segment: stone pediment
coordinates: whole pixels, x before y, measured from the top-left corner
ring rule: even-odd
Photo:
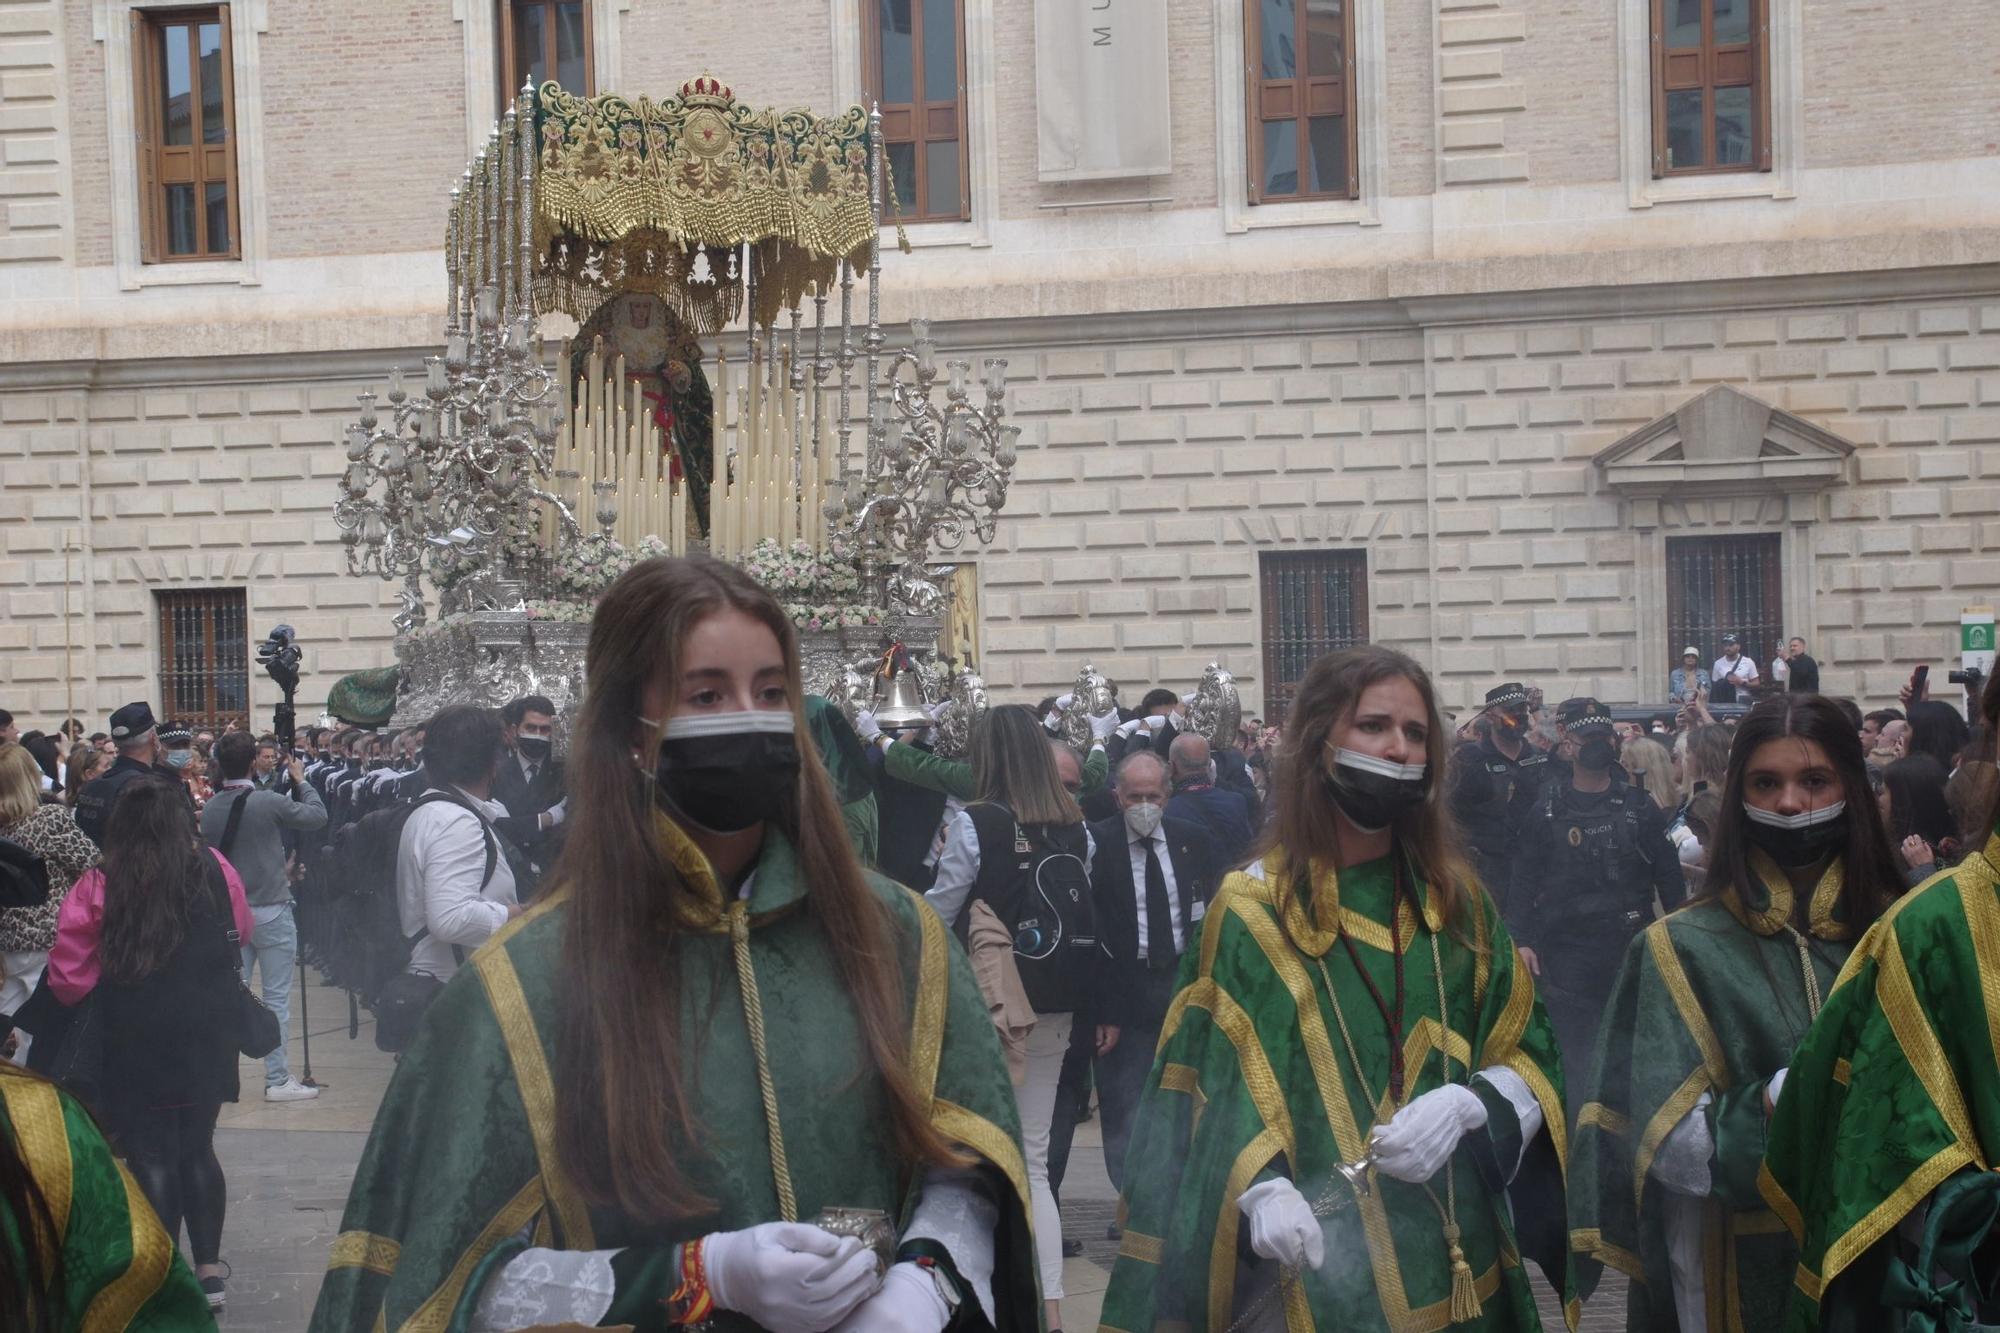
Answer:
[[[1634,497],[1756,495],[1815,492],[1840,481],[1855,445],[1822,427],[1727,385],[1717,385],[1600,451],[1592,461],[1611,491]]]

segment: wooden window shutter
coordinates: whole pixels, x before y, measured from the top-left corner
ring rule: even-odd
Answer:
[[[156,262],[159,256],[160,207],[156,151],[158,139],[157,110],[154,76],[158,61],[152,30],[141,10],[128,13],[134,92],[135,151],[137,163],[138,225],[142,263]]]
[[[1658,179],[1666,174],[1667,154],[1665,39],[1665,0],[1650,0],[1651,24],[1650,36],[1652,160],[1651,175]]]
[[[1261,203],[1264,173],[1261,113],[1261,68],[1260,55],[1262,36],[1257,0],[1243,0],[1245,107],[1245,126],[1248,202],[1253,205]]]
[[[1752,112],[1755,140],[1755,153],[1758,171],[1773,170],[1771,124],[1772,116],[1770,62],[1770,0],[1757,0],[1753,16],[1752,34],[1757,46],[1755,57],[1757,65],[1755,91],[1752,101]]]

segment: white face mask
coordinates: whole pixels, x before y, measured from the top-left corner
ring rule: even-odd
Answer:
[[[1427,774],[1428,766],[1427,762],[1405,765],[1375,756],[1365,754],[1338,746],[1335,751],[1335,764],[1359,771],[1378,774],[1385,777],[1406,781],[1421,781]]]
[[[1161,822],[1163,810],[1159,804],[1147,802],[1126,807],[1123,812],[1126,825],[1134,837],[1146,839],[1151,837]]]
[[[1845,801],[1841,800],[1815,810],[1802,811],[1793,815],[1786,815],[1754,806],[1746,801],[1743,807],[1747,818],[1753,822],[1774,828],[1794,831],[1832,822],[1842,818],[1845,812]]]

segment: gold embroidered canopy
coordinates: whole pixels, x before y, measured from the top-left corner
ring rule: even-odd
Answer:
[[[538,309],[565,311],[582,322],[614,294],[637,292],[657,295],[696,333],[716,333],[740,312],[748,290],[759,326],[835,283],[842,258],[864,269],[876,215],[870,199],[869,123],[858,106],[830,119],[802,110],[753,110],[736,102],[731,89],[704,75],[663,101],[606,94],[585,99],[550,81],[532,99],[536,146],[531,267]],[[480,195],[519,179],[512,163],[487,163],[497,182],[475,182],[460,203],[461,213],[476,209]]]

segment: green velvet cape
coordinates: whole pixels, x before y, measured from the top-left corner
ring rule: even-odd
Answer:
[[[1761,1191],[1801,1244],[1783,1328],[1801,1333],[1821,1328],[1821,1302],[1852,1328],[1889,1329],[1889,1320],[1870,1313],[1879,1291],[1863,1280],[1832,1286],[1876,1245],[1950,1177],[1964,1170],[1990,1171],[2000,1164],[2000,834],[1981,851],[1907,894],[1861,939],[1830,998],[1792,1062],[1771,1127]]]
[[[781,1217],[762,1102],[727,926],[682,934],[662,964],[680,973],[686,1069],[695,1091],[701,1138],[687,1148],[694,1185],[717,1206],[677,1227],[648,1227],[583,1200],[561,1167],[554,1135],[554,1049],[566,888],[489,940],[441,993],[393,1077],[360,1164],[311,1326],[320,1333],[465,1329],[487,1271],[524,1244],[571,1249],[664,1246]],[[897,1159],[880,1082],[855,1074],[868,1066],[858,1025],[834,971],[833,949],[810,907],[806,877],[790,843],[767,833],[748,906],[752,968],[761,998],[780,1122],[801,1221],[833,1205],[880,1209],[905,1218],[916,1196],[911,1165]],[[990,1020],[966,960],[933,911],[903,887],[871,875],[871,883],[895,921],[910,1017],[911,1075],[937,1129],[993,1167],[1004,1184],[994,1283],[1000,1333],[1039,1329],[1041,1309],[1014,1095]],[[723,902],[705,858],[664,818],[656,826],[677,866],[711,903]],[[725,1311],[711,1325],[719,1333],[753,1330],[753,1322]]]
[[[1705,1323],[1711,1331],[1771,1327],[1782,1311],[1797,1252],[1791,1238],[1757,1193],[1757,1174],[1765,1148],[1764,1094],[1769,1078],[1788,1063],[1810,1023],[1808,993],[1797,941],[1783,926],[1794,917],[1794,891],[1774,865],[1757,853],[1758,885],[1695,903],[1655,922],[1629,945],[1600,1029],[1596,1081],[1579,1113],[1570,1183],[1570,1211],[1582,1293],[1593,1291],[1605,1266],[1628,1276],[1627,1318],[1629,1333],[1679,1333],[1665,1227],[1664,1187],[1648,1175],[1660,1144],[1706,1092],[1713,1098],[1705,1113],[1717,1148],[1711,1164],[1713,1191],[1704,1204]],[[1842,880],[1837,859],[1816,887],[1806,921],[1817,993],[1827,995],[1853,944],[1848,930],[1834,915]]]
[[[0,1131],[9,1134],[49,1205],[63,1253],[63,1333],[191,1333],[216,1327],[206,1297],[133,1178],[114,1157],[102,1133],[79,1104],[53,1084],[20,1073],[0,1072]],[[0,1213],[0,1243],[19,1257],[22,1241],[20,1219]]]
[[[1224,1333],[1250,1302],[1236,1292],[1242,1256],[1240,1194],[1258,1179],[1284,1173],[1310,1201],[1321,1196],[1337,1164],[1361,1159],[1372,1127],[1388,1120],[1389,1059],[1381,1017],[1337,937],[1344,929],[1384,998],[1394,994],[1389,860],[1317,874],[1279,909],[1271,891],[1291,873],[1280,852],[1226,880],[1205,917],[1199,949],[1188,949],[1134,1131],[1127,1170],[1125,1235],[1104,1305],[1103,1333],[1180,1329]],[[1510,1188],[1492,1158],[1516,1158],[1520,1124],[1498,1094],[1487,1096],[1492,1147],[1482,1170],[1473,1134],[1431,1185],[1444,1201],[1447,1171],[1457,1186],[1457,1216],[1482,1313],[1457,1328],[1530,1331],[1540,1327],[1507,1200],[1512,1193],[1525,1225],[1549,1221],[1531,1252],[1567,1292],[1561,1175],[1565,1148],[1562,1077],[1552,1028],[1491,900],[1480,890],[1464,926],[1448,931],[1433,895],[1417,884],[1420,914],[1406,905],[1396,929],[1404,957],[1406,1100],[1493,1065],[1518,1073],[1539,1102],[1548,1128],[1533,1139]],[[1440,1215],[1422,1188],[1374,1173],[1370,1196],[1324,1220],[1325,1266],[1283,1289],[1284,1319],[1291,1333],[1337,1329],[1344,1333],[1430,1333],[1450,1326],[1450,1271]],[[1356,1077],[1316,960],[1323,958],[1365,1069],[1368,1091]],[[1438,938],[1449,1015],[1440,1016],[1430,937]]]

